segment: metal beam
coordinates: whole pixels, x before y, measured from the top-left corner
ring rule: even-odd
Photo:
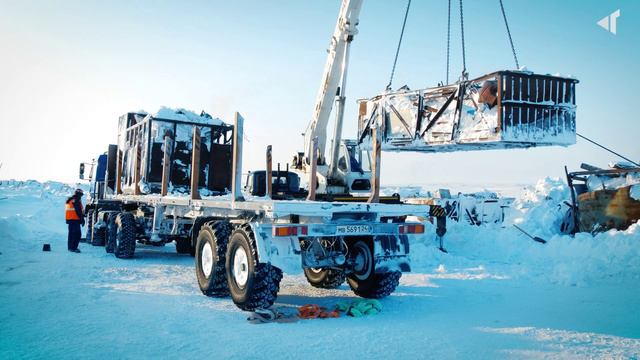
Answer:
[[[308,183],[309,181],[309,190],[307,200],[314,201],[316,196],[317,178],[317,172],[318,150],[318,138],[313,138],[311,142],[311,147],[312,153],[311,151],[309,178]]]
[[[242,172],[242,159],[243,137],[243,126],[244,118],[237,112],[235,112],[234,117],[233,149],[232,170],[233,174],[232,181],[232,202],[241,201],[245,201],[241,190]]]
[[[379,202],[380,178],[380,168],[381,148],[381,144],[378,140],[378,127],[371,128],[372,134],[372,143],[373,157],[371,173],[372,178],[371,181],[371,193],[367,203],[375,203]]]
[[[193,128],[192,155],[191,172],[191,200],[197,200],[201,199],[199,191],[200,160],[200,153],[201,141],[199,128],[195,125]]]
[[[272,191],[273,193],[272,186],[272,146],[268,144],[266,154],[266,172],[265,176],[266,182],[266,196],[270,198],[272,197]]]
[[[141,193],[139,186],[140,179],[141,157],[141,150],[139,145],[136,141],[136,144],[134,150],[134,170],[133,183],[134,195],[140,195]]]
[[[161,190],[161,196],[166,196],[168,192],[169,175],[171,158],[170,150],[172,146],[172,140],[169,136],[165,136],[164,146],[163,165],[162,179]]]

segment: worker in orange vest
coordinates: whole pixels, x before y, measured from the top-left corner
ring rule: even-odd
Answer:
[[[85,225],[83,209],[81,200],[83,193],[82,189],[76,189],[74,195],[73,195],[67,199],[65,209],[65,218],[68,225],[68,251],[76,253],[80,253],[78,247],[81,236],[81,226]]]

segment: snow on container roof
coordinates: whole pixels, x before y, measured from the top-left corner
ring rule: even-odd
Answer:
[[[153,118],[162,119],[181,121],[189,122],[194,123],[212,125],[226,125],[222,120],[218,118],[214,118],[210,115],[203,111],[202,111],[200,115],[192,111],[181,108],[174,109],[172,108],[162,106],[156,113],[150,114]]]

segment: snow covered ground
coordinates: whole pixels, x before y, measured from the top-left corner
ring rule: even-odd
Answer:
[[[251,325],[246,320],[247,314],[238,310],[229,299],[213,299],[202,296],[196,283],[192,257],[176,254],[173,246],[137,248],[134,260],[118,260],[101,248],[81,243],[82,255],[66,252],[66,226],[63,220],[63,202],[73,188],[58,183],[6,182],[0,183],[0,358],[202,358],[281,358],[286,359],[387,358],[640,358],[640,224],[623,231],[611,231],[597,235],[579,234],[573,237],[558,235],[559,204],[568,194],[561,181],[547,179],[520,194],[504,226],[474,226],[450,223],[445,244],[450,254],[438,252],[432,227],[428,227],[428,234],[412,241],[412,264],[415,272],[403,275],[399,289],[382,301],[384,308],[381,314],[356,318],[302,320],[292,324]],[[312,302],[331,308],[337,301],[355,298],[346,285],[333,291],[310,288],[302,276],[284,276],[276,306],[289,309]],[[545,245],[534,242],[510,226],[512,222],[549,241]],[[41,252],[43,243],[51,243],[53,252]]]

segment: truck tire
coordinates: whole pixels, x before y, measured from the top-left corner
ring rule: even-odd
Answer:
[[[81,242],[87,242],[91,241],[93,226],[93,214],[94,210],[93,209],[89,209],[86,213],[86,234],[84,239],[81,239]]]
[[[114,253],[115,247],[117,230],[116,219],[119,213],[115,212],[110,212],[108,216],[106,232],[105,247],[105,251],[108,253]]]
[[[105,244],[106,232],[106,228],[94,228],[92,232],[93,234],[91,241],[92,246],[104,246]]]
[[[258,263],[255,239],[250,227],[246,224],[236,228],[231,234],[227,248],[226,261],[226,270],[229,292],[236,306],[245,311],[252,311],[259,308],[267,308],[275,302],[279,288],[279,284],[282,278],[282,271],[268,263]]]
[[[135,219],[132,213],[126,212],[122,212],[117,215],[115,222],[117,229],[116,231],[114,253],[117,258],[130,258],[134,255],[136,243],[136,228]]]
[[[325,289],[336,289],[345,282],[346,276],[345,272],[343,270],[331,269],[323,269],[305,268],[304,271],[305,276],[308,281],[313,287]]]
[[[176,252],[179,254],[190,254],[195,250],[191,245],[191,239],[188,237],[177,237],[176,239],[175,237],[176,247]]]
[[[373,252],[370,246],[364,241],[357,241],[350,249],[351,253],[355,260],[356,265],[353,272],[347,276],[347,282],[354,293],[360,297],[377,299],[385,297],[393,293],[399,284],[399,280],[402,274],[400,271],[394,271],[383,273],[375,273],[373,256]]]
[[[195,251],[197,243],[198,234],[200,230],[200,229],[205,223],[210,222],[216,220],[216,218],[210,217],[198,217],[200,218],[196,218],[190,232],[191,248],[191,256],[195,256]]]
[[[226,278],[225,261],[229,236],[231,229],[231,225],[226,221],[212,221],[201,226],[198,233],[195,253],[196,261],[196,275],[200,289],[204,295],[212,297],[223,297],[227,296],[229,292]]]

